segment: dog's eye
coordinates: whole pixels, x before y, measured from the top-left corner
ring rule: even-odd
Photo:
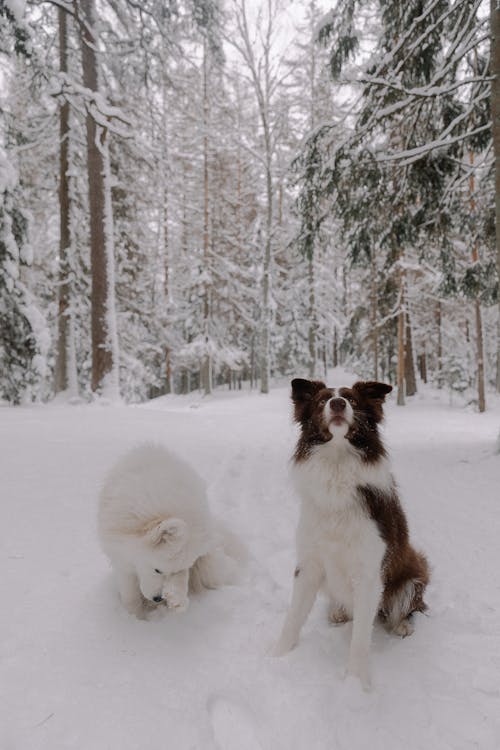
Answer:
[[[158,574],[163,575],[162,571],[161,571],[158,569],[154,569],[154,572]]]

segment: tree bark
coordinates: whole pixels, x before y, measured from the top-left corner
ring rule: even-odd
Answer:
[[[405,348],[404,342],[405,320],[404,308],[398,312],[398,349],[397,372],[397,405],[405,405],[405,391],[404,393],[405,385],[404,370]]]
[[[477,373],[478,409],[480,413],[484,412],[486,408],[485,395],[484,363],[484,351],[482,327],[482,320],[480,300],[478,296],[474,301],[476,332],[476,351]],[[470,203],[471,214],[474,216],[476,206],[474,193],[475,189],[475,181],[474,172],[471,171],[469,179]],[[473,263],[478,263],[479,256],[477,240],[475,237],[472,249],[472,259]],[[474,162],[474,155],[471,149],[469,155],[470,164],[472,169]]]
[[[94,392],[101,392],[107,376],[113,369],[113,360],[108,327],[108,297],[109,283],[106,253],[105,220],[104,167],[97,125],[89,110],[86,117],[87,147],[87,163],[90,221],[90,246],[92,283],[91,288],[91,324],[92,366],[91,387]],[[79,0],[78,5],[83,12],[81,20],[82,36],[82,58],[83,86],[92,91],[98,92],[98,66],[96,52],[97,41],[93,30],[96,16],[95,11],[95,0]]]
[[[443,383],[442,376],[442,304],[439,300],[436,305],[435,317],[437,329],[437,380],[438,388],[442,388]]]
[[[397,364],[397,405],[405,405],[405,317],[406,319],[405,310],[404,281],[403,271],[399,271],[400,295],[400,303],[397,321],[397,343],[398,347]]]
[[[406,396],[412,396],[417,392],[417,388],[413,352],[412,330],[409,310],[407,309],[406,314],[405,345],[405,359],[404,357],[405,367]],[[407,307],[408,309],[408,299],[407,301]]]
[[[209,348],[211,344],[210,337],[210,282],[206,277],[209,272],[210,263],[209,250],[209,148],[208,138],[209,118],[207,55],[208,57],[207,41],[204,39],[203,46],[203,272],[205,276],[203,287],[203,332],[206,348],[203,358],[200,375],[202,388],[205,395],[210,395],[212,391],[212,360]]]
[[[500,286],[500,3],[496,0],[490,0],[491,51],[490,60],[490,72],[493,77],[491,85],[491,104],[494,158],[495,166],[495,208],[496,230],[496,253],[498,282]],[[500,296],[499,294],[497,318],[497,342],[496,365],[496,390],[500,394]]]
[[[107,345],[111,354],[111,370],[106,374],[101,386],[101,392],[114,400],[119,399],[119,353],[115,298],[114,235],[114,219],[113,215],[111,186],[112,184],[109,148],[109,130],[98,126],[97,131],[103,164],[104,217],[105,259],[107,291],[106,296],[106,327]]]
[[[309,295],[309,304],[308,319],[309,325],[308,336],[309,358],[309,376],[311,379],[315,377],[317,364],[317,344],[316,340],[317,336],[317,322],[314,277],[314,258],[312,254],[308,261],[308,273]]]
[[[484,351],[482,325],[482,319],[480,302],[477,298],[474,303],[475,307],[476,337],[477,365],[477,378],[478,400],[478,409],[481,414],[486,410],[485,393],[484,364]]]
[[[427,383],[427,356],[425,351],[420,354],[418,360],[419,364],[419,368],[421,380],[425,383]]]
[[[377,268],[375,252],[372,249],[371,264],[371,294],[370,317],[373,361],[373,376],[375,381],[378,381],[379,377],[379,353],[378,330],[378,305],[377,282]]]
[[[58,334],[57,353],[55,367],[55,393],[67,390],[68,386],[68,339],[70,331],[69,319],[70,293],[68,259],[68,253],[71,241],[70,230],[70,205],[68,172],[69,164],[69,117],[70,113],[69,102],[64,98],[60,111],[59,122],[60,139],[59,168],[60,175],[59,184],[59,203],[60,225],[58,285]],[[68,69],[67,46],[67,12],[59,7],[58,12],[59,46],[59,64],[61,73],[67,73]]]

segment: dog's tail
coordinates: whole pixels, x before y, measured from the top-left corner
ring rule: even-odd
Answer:
[[[222,523],[218,521],[214,523],[215,535],[215,541],[213,549],[206,554],[198,558],[190,570],[190,579],[189,583],[191,592],[197,592],[206,588],[213,589],[226,585],[238,583],[241,577],[242,570],[248,559],[247,549],[238,537]]]
[[[383,614],[390,629],[396,628],[400,623],[414,612],[425,612],[428,608],[423,598],[425,590],[430,578],[429,566],[426,558],[421,552],[417,552],[411,549],[411,566],[409,565],[403,580],[392,586],[390,591],[386,591]]]

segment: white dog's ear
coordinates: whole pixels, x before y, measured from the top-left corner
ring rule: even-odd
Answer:
[[[162,521],[151,528],[147,533],[148,538],[153,545],[157,545],[163,543],[180,542],[185,538],[187,530],[187,524],[182,519],[174,518],[170,518]]]

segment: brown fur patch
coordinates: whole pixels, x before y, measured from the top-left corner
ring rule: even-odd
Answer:
[[[386,394],[392,390],[392,386],[374,381],[358,381],[351,388],[343,387],[338,390],[339,395],[350,403],[354,413],[354,421],[345,437],[360,453],[365,461],[370,463],[387,454],[386,453],[378,432],[378,423],[384,418],[382,405]],[[294,407],[294,419],[301,425],[301,433],[294,455],[295,461],[303,461],[309,456],[313,446],[331,441],[332,435],[324,421],[323,410],[326,402],[335,395],[334,389],[327,387],[324,382],[295,379],[291,382],[292,388],[291,396]]]
[[[323,421],[321,414],[324,405],[333,395],[332,389],[328,389],[322,381],[310,381],[302,379],[293,379],[292,384],[292,392],[291,396],[294,406],[294,418],[301,426],[301,433],[294,456],[297,461],[306,459],[314,446],[331,440],[332,436]]]
[[[354,421],[346,436],[350,443],[360,452],[367,463],[375,462],[379,458],[385,456],[386,452],[378,431],[378,424],[383,420],[383,410],[382,405],[386,394],[392,390],[392,386],[374,381],[358,381],[350,388],[339,388],[339,395],[349,401],[354,413]]]
[[[373,487],[366,485],[358,487],[359,496],[369,515],[377,525],[380,535],[387,545],[387,549],[382,566],[383,593],[381,615],[389,616],[396,600],[409,584],[413,584],[413,596],[408,602],[403,618],[415,611],[424,611],[428,608],[423,599],[424,591],[430,577],[428,564],[425,556],[410,545],[407,521],[395,487],[390,493],[381,491]]]

